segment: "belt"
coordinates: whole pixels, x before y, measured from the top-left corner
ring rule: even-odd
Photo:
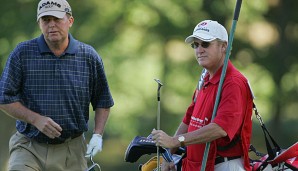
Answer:
[[[241,158],[241,156],[227,157],[223,157],[220,156],[216,157],[215,161],[215,165],[217,165],[217,164],[232,160],[236,159]]]
[[[68,138],[64,138],[58,137],[54,139],[49,139],[45,140],[35,139],[38,143],[42,143],[54,145],[65,143],[82,135],[83,133],[81,132],[79,133],[77,133],[73,135]]]

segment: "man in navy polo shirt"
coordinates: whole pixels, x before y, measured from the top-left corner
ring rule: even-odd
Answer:
[[[93,156],[102,150],[102,136],[104,132],[104,128],[110,112],[110,108],[114,105],[113,99],[110,92],[104,69],[103,61],[94,48],[73,38],[69,31],[74,22],[71,8],[66,0],[41,0],[38,5],[37,10],[37,21],[41,31],[42,35],[34,39],[20,43],[11,53],[8,59],[0,80],[0,108],[12,117],[17,119],[16,124],[17,132],[11,137],[9,147],[10,153],[9,166],[9,170],[36,171],[64,171],[68,170],[75,171],[81,171],[87,168],[87,162],[86,157]],[[89,112],[89,105],[91,104],[95,113],[95,119],[94,133],[87,147],[83,133],[88,130]]]

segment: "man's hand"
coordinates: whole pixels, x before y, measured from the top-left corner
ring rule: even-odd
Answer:
[[[180,143],[177,138],[175,140],[175,138],[168,135],[163,131],[161,130],[155,130],[155,129],[150,133],[152,134],[152,138],[154,141],[156,145],[156,146],[160,146],[166,148],[175,148],[180,146]]]
[[[45,116],[37,115],[37,117],[34,121],[33,123],[36,128],[43,133],[48,136],[48,137],[53,139],[60,136],[61,134],[62,128],[54,121],[50,118]]]
[[[60,125],[58,124],[52,119],[48,117],[44,116],[29,109],[19,102],[15,102],[8,104],[0,105],[0,108],[4,110],[7,114],[17,119],[28,123],[33,125],[41,132],[50,138],[54,139],[55,138],[61,136],[62,129]]]
[[[170,162],[163,161],[162,164],[161,170],[164,171],[177,171],[175,164],[172,162],[168,163]]]
[[[93,135],[87,147],[87,151],[85,157],[90,157],[90,155],[95,156],[97,153],[102,151],[102,135],[98,134],[93,134]]]

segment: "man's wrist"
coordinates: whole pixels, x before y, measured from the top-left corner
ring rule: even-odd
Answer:
[[[102,133],[104,132],[100,131],[93,130],[93,134],[98,134],[102,136],[104,134]]]
[[[102,138],[102,135],[101,134],[93,133],[93,137],[94,136],[101,138]]]

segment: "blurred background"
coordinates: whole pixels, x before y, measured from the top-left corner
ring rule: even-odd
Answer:
[[[185,38],[190,35],[198,22],[207,19],[216,20],[225,26],[229,33],[231,27],[236,0],[115,0],[111,1],[103,0],[68,0],[72,8],[75,22],[70,31],[75,38],[91,45],[96,49],[103,59],[106,72],[115,104],[111,111],[104,135],[103,151],[93,159],[100,164],[103,171],[127,170],[133,171],[137,170],[139,164],[147,161],[151,157],[145,154],[135,163],[125,163],[124,158],[125,150],[135,136],[148,136],[153,128],[156,128],[157,104],[157,85],[153,78],[159,78],[164,84],[161,90],[161,128],[170,135],[174,134],[189,104],[202,69],[197,63],[194,57],[194,53],[190,46],[184,43]],[[297,11],[298,1],[286,0],[254,0],[250,1],[243,1],[233,43],[230,59],[234,64],[249,80],[256,97],[255,102],[267,128],[273,137],[282,148],[288,148],[298,140],[298,74],[298,28]],[[1,0],[0,31],[0,72],[2,73],[6,60],[10,53],[19,42],[34,38],[41,34],[36,21],[36,12],[38,0]],[[15,120],[0,111],[0,170],[6,170],[8,158],[8,142],[10,137],[15,131]],[[252,143],[258,151],[266,153],[266,147],[261,127],[257,119],[253,116],[254,121]],[[86,137],[89,142],[93,127],[93,120],[90,120],[90,130],[86,133]],[[90,110],[90,115],[94,116],[94,112]]]

